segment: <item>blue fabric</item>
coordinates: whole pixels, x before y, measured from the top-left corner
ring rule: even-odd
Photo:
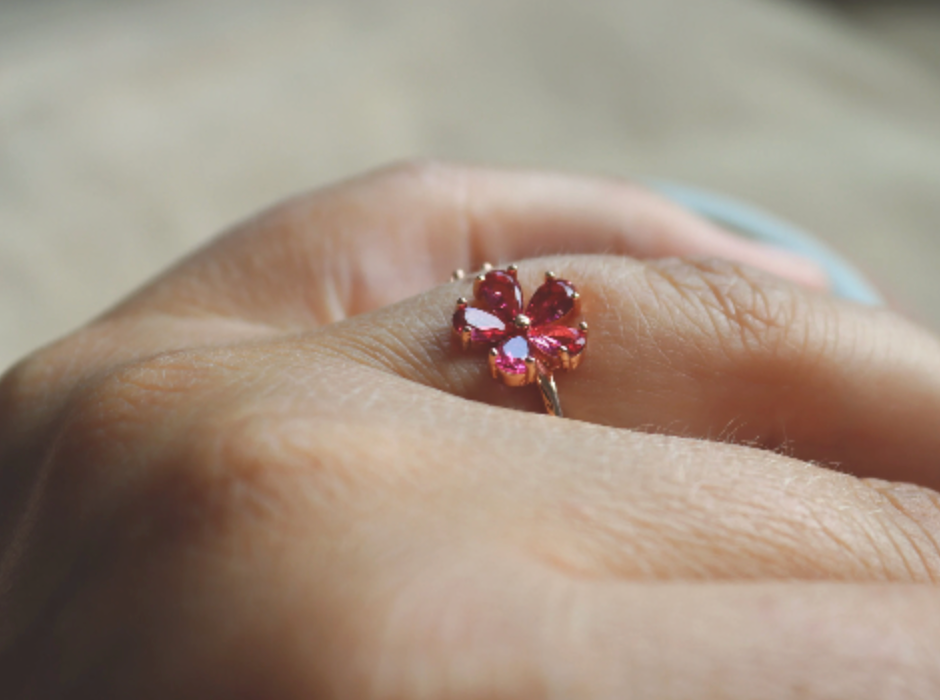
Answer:
[[[835,252],[809,234],[756,208],[727,197],[684,185],[655,181],[648,184],[669,199],[724,227],[754,239],[797,253],[813,260],[823,267],[828,275],[832,293],[843,298],[870,305],[884,305],[884,299],[856,268]]]

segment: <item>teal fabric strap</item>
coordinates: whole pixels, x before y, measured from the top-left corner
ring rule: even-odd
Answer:
[[[884,299],[856,268],[835,252],[809,234],[756,208],[725,196],[683,185],[658,181],[647,183],[669,199],[729,229],[751,238],[797,253],[815,261],[824,268],[829,277],[832,293],[837,296],[870,305],[884,305]]]

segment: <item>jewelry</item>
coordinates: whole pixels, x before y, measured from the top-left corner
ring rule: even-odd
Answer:
[[[545,273],[545,281],[535,292],[527,305],[523,307],[523,292],[517,280],[517,266],[511,265],[504,270],[492,269],[491,265],[484,265],[484,272],[475,278],[473,289],[474,299],[472,303],[463,298],[459,299],[453,318],[454,333],[464,350],[471,348],[489,347],[489,366],[492,377],[512,387],[536,384],[540,390],[547,414],[563,416],[553,375],[558,369],[572,370],[579,366],[586,348],[588,327],[583,320],[576,328],[561,324],[580,313],[580,295],[570,282],[557,278],[553,272]],[[458,270],[452,279],[463,279],[464,273]]]

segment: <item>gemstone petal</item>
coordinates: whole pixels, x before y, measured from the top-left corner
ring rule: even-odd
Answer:
[[[485,274],[484,279],[477,285],[475,293],[477,300],[487,308],[508,322],[521,312],[523,303],[523,296],[521,288],[515,278],[507,272],[502,270],[491,270]]]
[[[470,336],[471,342],[479,344],[488,344],[502,340],[507,335],[507,324],[500,318],[494,314],[478,308],[468,306],[464,308],[458,308],[453,316],[453,327],[458,334],[466,327],[470,328]]]
[[[565,326],[549,326],[536,329],[532,329],[529,334],[529,341],[538,354],[539,359],[552,370],[561,367],[561,348],[567,348],[570,357],[576,357],[586,348],[587,336],[579,329]]]
[[[573,285],[565,280],[557,279],[550,279],[541,285],[535,292],[530,300],[525,312],[531,321],[531,325],[535,328],[562,320],[574,310],[577,293]]]
[[[519,335],[507,339],[498,347],[495,364],[498,370],[505,374],[514,375],[525,375],[526,371],[525,359],[532,355],[530,345],[526,337]]]

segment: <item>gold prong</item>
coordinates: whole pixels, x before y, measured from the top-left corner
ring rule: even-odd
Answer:
[[[480,286],[485,280],[485,275],[482,274],[477,276],[474,280],[473,289],[474,297],[478,297],[479,290]]]
[[[569,369],[574,370],[578,368],[584,355],[583,351],[575,355],[570,356],[569,363]]]
[[[457,269],[452,273],[451,280],[454,281],[458,281],[464,279],[465,275],[465,271],[461,269]]]
[[[518,266],[515,264],[511,264],[507,266],[506,270],[513,278],[517,278]]]
[[[546,271],[545,276],[546,281],[553,281],[557,278],[557,274],[552,271]]]
[[[587,322],[585,321],[581,321],[578,325],[580,331],[586,336],[588,333],[589,327]]]
[[[471,343],[471,330],[470,326],[465,326],[461,331],[460,336],[462,348],[466,350],[470,347]]]
[[[482,269],[484,272],[488,272],[492,270],[493,269],[493,265],[492,264],[488,262],[484,262],[482,265]]]
[[[468,300],[463,297],[459,297],[456,304],[458,310],[465,309],[468,305]]]
[[[537,367],[536,360],[530,356],[525,358],[526,373],[525,374],[525,380],[526,384],[535,382],[537,375]]]
[[[571,369],[571,358],[569,350],[566,346],[561,346],[559,350],[559,357],[561,362],[562,368],[566,370]]]
[[[496,360],[499,354],[497,348],[493,347],[495,348],[491,348],[488,354],[488,363],[491,375],[493,379],[498,379],[498,373],[496,365]]]
[[[576,315],[580,313],[581,307],[581,296],[579,292],[575,291],[571,297],[573,304],[573,313]]]

